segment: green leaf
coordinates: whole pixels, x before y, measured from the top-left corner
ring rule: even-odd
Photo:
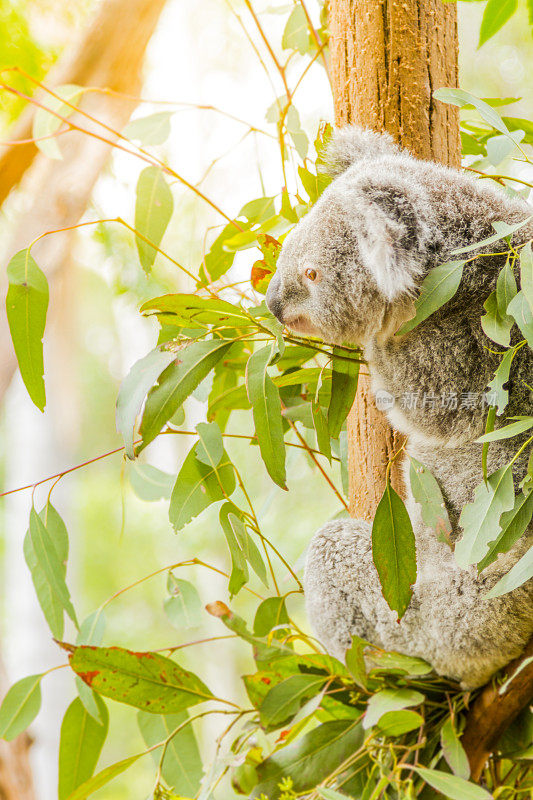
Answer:
[[[523,291],[520,291],[513,299],[509,305],[508,312],[515,320],[523,335],[527,340],[529,347],[533,349],[533,312]]]
[[[524,130],[517,130],[511,133],[493,136],[486,142],[486,150],[488,159],[493,166],[497,167],[514,151],[518,144],[520,144],[524,138],[525,134]]]
[[[9,285],[6,300],[6,309],[10,332],[22,379],[34,404],[43,412],[46,402],[44,381],[43,350],[42,338],[44,334],[49,297],[48,283],[45,275],[40,269],[31,255],[29,249],[24,249],[14,255],[7,267],[7,274]]]
[[[105,615],[101,607],[88,616],[81,624],[76,640],[76,645],[99,645],[102,643],[106,625]],[[98,697],[94,691],[77,676],[75,676],[76,688],[80,699],[87,712],[99,723],[103,723],[102,709]]]
[[[527,242],[522,249],[520,259],[520,276],[521,290],[527,301],[531,312],[533,315],[533,255],[531,242]]]
[[[440,308],[454,296],[460,284],[465,261],[450,261],[432,269],[424,280],[420,288],[420,294],[415,303],[416,312],[414,317],[403,324],[398,333],[402,335],[411,331],[419,324]]]
[[[95,701],[98,707],[102,723],[97,722],[87,711],[79,698],[75,699],[68,708],[62,722],[59,751],[59,779],[58,796],[59,800],[67,800],[71,793],[92,777],[107,735],[108,727],[108,711],[101,697],[95,696]]]
[[[246,311],[240,307],[218,298],[205,298],[189,294],[180,293],[161,296],[145,302],[141,307],[141,312],[147,314],[151,312],[160,315],[164,315],[166,322],[172,322],[178,326],[193,327],[204,327],[211,324],[240,327],[250,326],[255,324]]]
[[[492,226],[496,231],[496,233],[486,238],[475,243],[461,248],[457,248],[451,251],[452,254],[468,253],[480,248],[509,237],[527,224],[533,219],[533,215],[521,221],[521,222],[510,225],[504,222],[493,222]]]
[[[171,596],[164,603],[165,612],[171,623],[178,629],[188,629],[196,627],[201,624],[203,615],[203,606],[196,587],[191,583],[183,579],[176,578],[172,572],[169,572],[167,583],[167,590]]]
[[[193,445],[182,466],[176,480],[171,496],[169,512],[169,518],[176,531],[184,527],[192,518],[197,516],[206,508],[214,502],[227,498],[233,493],[236,484],[234,470],[228,455],[224,452],[221,462],[214,468],[209,467],[198,460],[196,456],[196,445]]]
[[[320,798],[323,798],[323,800],[349,800],[348,796],[331,789],[322,787],[317,787],[316,790]]]
[[[409,765],[409,768],[417,772],[426,783],[452,800],[492,800],[491,796],[486,790],[467,781],[457,776],[446,773],[438,770],[419,767]]]
[[[14,739],[28,727],[37,715],[41,706],[41,693],[40,682],[43,674],[38,674],[21,679],[10,688],[5,697],[0,708],[0,738],[10,741]]]
[[[442,727],[440,737],[443,755],[453,773],[463,779],[468,780],[470,776],[470,768],[467,756],[452,722],[451,718],[448,718]]]
[[[76,615],[65,580],[65,567],[59,558],[57,549],[51,536],[37,512],[32,508],[30,513],[29,532],[29,543],[26,551],[31,559],[35,558],[35,566],[32,573],[39,585],[38,598],[44,601],[43,611],[48,622],[53,624],[56,629],[51,631],[55,635],[63,631],[62,618],[62,610],[66,611],[74,623],[78,627]],[[58,623],[61,616],[61,624]]]
[[[480,35],[478,48],[480,47],[489,39],[496,34],[515,12],[518,4],[518,0],[488,0],[484,10],[480,28]]]
[[[90,778],[70,794],[67,800],[85,800],[90,795],[107,784],[111,780],[124,772],[146,753],[143,752],[127,758],[109,766],[94,776]]]
[[[497,441],[513,437],[530,429],[533,425],[533,417],[525,417],[521,419],[483,435],[476,440],[476,442],[481,443]]]
[[[424,719],[419,713],[409,710],[398,710],[396,711],[389,711],[383,714],[377,724],[379,734],[393,738],[401,736],[408,732],[418,729],[424,724]]]
[[[282,748],[257,766],[257,771],[259,782],[253,789],[251,798],[259,798],[263,792],[271,800],[277,800],[280,796],[279,782],[285,777],[292,778],[294,791],[301,793],[313,788],[332,773],[347,758],[363,744],[363,733],[360,725],[352,720],[343,719],[325,722],[290,744]]]
[[[264,584],[268,587],[266,568],[258,548],[248,532],[238,509],[231,503],[226,503],[221,507],[219,517],[221,526],[225,534],[232,560],[232,572],[229,589],[231,596],[235,595],[249,579],[247,564],[249,564]]]
[[[489,390],[486,396],[488,401],[492,406],[496,406],[498,415],[502,414],[508,404],[509,396],[508,385],[511,365],[516,353],[516,348],[510,348],[505,353],[495,373],[493,380],[488,384]]]
[[[45,155],[52,159],[62,159],[62,155],[58,145],[57,137],[52,136],[65,124],[56,114],[66,119],[76,111],[66,103],[76,105],[81,96],[87,89],[73,84],[67,84],[53,89],[58,98],[47,94],[43,103],[47,108],[37,108],[33,120],[32,137],[37,140],[35,144]]]
[[[495,561],[498,554],[508,552],[524,533],[531,521],[533,513],[533,491],[526,495],[521,493],[516,496],[514,505],[512,510],[502,513],[500,520],[500,526],[501,530],[497,538],[490,544],[486,555],[478,564],[478,570],[481,571],[487,566]]]
[[[512,591],[522,585],[533,576],[533,547],[531,547],[512,568],[507,574],[502,577],[494,587],[490,590],[486,596],[488,598],[497,597]]]
[[[197,425],[196,429],[199,436],[199,440],[196,449],[196,455],[197,459],[208,466],[215,467],[219,464],[224,452],[224,446],[221,432],[216,422],[206,423],[201,422]]]
[[[271,730],[280,727],[292,719],[306,700],[318,693],[327,679],[324,675],[301,674],[292,676],[271,688],[267,693],[260,708],[260,716],[261,724],[267,729]]]
[[[487,103],[464,90],[452,88],[441,88],[433,91],[433,96],[438,100],[461,107],[468,105],[472,106],[477,110],[484,120],[501,133],[506,134],[510,132],[498,113]],[[503,2],[508,2],[508,0],[503,0]]]
[[[328,425],[331,438],[338,439],[342,426],[353,404],[357,388],[360,363],[356,361],[347,361],[335,357],[341,352],[334,346],[332,358],[332,375],[331,396],[328,411]]]
[[[130,140],[136,140],[145,145],[153,146],[163,144],[169,136],[171,131],[170,120],[174,112],[163,111],[133,120],[127,125],[122,134]]]
[[[510,335],[514,322],[512,318],[506,314],[503,317],[499,312],[496,292],[492,292],[484,303],[484,307],[487,313],[481,317],[481,325],[484,332],[487,336],[495,342],[507,348],[510,343]]]
[[[25,559],[31,574],[33,583],[39,603],[49,626],[53,634],[57,639],[62,637],[64,629],[63,606],[57,602],[56,595],[36,555],[28,529],[24,539],[23,550]],[[58,560],[62,566],[63,576],[65,575],[69,547],[67,530],[63,521],[54,507],[49,502],[39,513],[39,517],[47,529],[56,552]]]
[[[97,693],[123,703],[157,714],[175,713],[214,697],[206,685],[193,673],[186,670],[170,659],[153,652],[135,652],[119,647],[102,648],[98,647],[81,646],[74,647],[69,657],[71,667],[76,674]]]
[[[156,258],[157,250],[152,246],[159,247],[173,212],[173,197],[160,169],[154,166],[150,166],[141,171],[136,190],[135,225],[136,231],[148,239],[152,244],[148,243],[137,236],[135,240],[141,265],[145,271],[149,272]]]
[[[327,457],[331,465],[331,446],[329,429],[327,420],[323,411],[319,403],[313,402],[312,405],[312,414],[317,442],[317,447],[320,452]]]
[[[364,654],[365,649],[371,643],[353,634],[351,646],[346,650],[345,657],[346,665],[356,683],[364,689],[366,689],[368,684],[367,677]]]
[[[163,427],[172,417],[178,409],[230,348],[232,343],[222,339],[194,342],[173,355],[175,360],[160,373],[157,384],[149,391],[140,427],[142,442],[138,449],[140,453],[159,433]]]
[[[170,498],[173,486],[177,476],[164,472],[149,464],[140,464],[134,461],[128,473],[129,479],[134,492],[140,499],[148,502],[161,500]]]
[[[289,619],[285,604],[285,598],[276,596],[268,598],[261,602],[255,614],[253,630],[256,637],[265,637],[276,628],[273,635],[277,638],[284,638],[288,630]],[[286,624],[287,628],[280,628],[278,627]]]
[[[198,793],[203,773],[201,757],[191,723],[187,724],[174,736],[170,740],[165,752],[161,768],[162,777],[171,790],[187,797],[194,797]],[[138,725],[146,745],[150,747],[164,740],[187,720],[187,712],[161,716],[139,711],[137,717]],[[161,750],[154,750],[152,754],[154,761],[159,765],[162,755]]]
[[[124,439],[126,456],[131,459],[135,457],[133,441],[135,422],[148,392],[161,373],[175,357],[173,353],[160,350],[156,348],[135,363],[121,385],[117,400],[116,411],[116,423],[117,429]]]
[[[401,689],[384,689],[371,696],[370,700],[368,701],[367,708],[363,721],[363,728],[367,730],[377,724],[383,715],[389,712],[403,709],[423,703],[425,698],[421,693],[411,689],[403,688]]]
[[[411,489],[415,500],[421,507],[422,519],[427,526],[433,529],[438,533],[446,535],[451,533],[451,527],[443,496],[437,481],[430,471],[422,464],[409,455],[410,463],[410,469],[409,473]]]
[[[398,613],[398,620],[403,616],[409,604],[412,594],[412,586],[415,582],[417,573],[415,539],[411,522],[408,513],[402,500],[388,482],[385,491],[376,511],[372,529],[372,546],[373,560],[379,576],[383,595],[390,608]]]
[[[310,38],[307,19],[303,8],[299,5],[295,5],[288,18],[282,37],[282,48],[286,50],[295,50],[304,56],[310,49]]]
[[[465,505],[460,516],[459,523],[463,529],[463,536],[457,543],[455,549],[455,558],[459,567],[466,568],[472,564],[478,563],[486,556],[488,545],[497,538],[500,532],[500,518],[503,512],[513,509],[515,498],[511,465],[506,465],[489,476],[487,482],[483,482],[476,487],[474,501]]]
[[[254,352],[249,358],[246,368],[246,383],[249,400],[252,406],[255,430],[259,445],[262,458],[272,480],[282,488],[286,489],[285,455],[285,446],[281,413],[281,405],[278,388],[274,384],[267,371],[267,367],[271,358],[271,347],[266,347]]]
[[[432,666],[422,659],[392,651],[384,651],[373,648],[368,651],[367,656],[368,660],[372,663],[372,673],[383,672],[402,673],[406,675],[415,676],[428,675],[432,670]]]

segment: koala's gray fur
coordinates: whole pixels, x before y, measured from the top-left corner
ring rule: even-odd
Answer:
[[[318,336],[331,343],[349,342],[361,345],[368,362],[374,391],[385,390],[397,400],[388,416],[396,429],[409,435],[407,451],[430,469],[440,483],[453,527],[452,542],[462,537],[457,521],[463,505],[473,499],[473,489],[482,481],[481,446],[473,442],[483,431],[486,411],[480,403],[452,410],[440,406],[400,410],[399,399],[405,392],[441,394],[472,392],[483,394],[500,360],[497,346],[484,336],[480,323],[484,303],[493,288],[506,256],[491,255],[467,263],[457,295],[405,337],[393,336],[403,320],[412,316],[412,298],[429,269],[454,258],[449,252],[492,235],[492,221],[517,222],[526,219],[533,211],[524,200],[511,199],[488,180],[479,180],[452,169],[415,159],[386,137],[350,126],[335,133],[330,150],[335,179],[286,239],[266,298],[270,309],[283,322],[301,334]],[[478,575],[476,567],[460,569],[449,546],[423,524],[418,507],[409,493],[407,503],[416,535],[418,574],[411,603],[400,624],[383,599],[371,552],[370,525],[357,519],[328,522],[310,543],[305,576],[305,591],[309,617],[320,639],[341,659],[354,633],[379,646],[427,659],[439,673],[460,681],[465,689],[484,684],[494,672],[519,654],[533,631],[533,581],[502,597],[487,600],[485,594],[524,552],[533,535],[532,527],[517,545]],[[523,346],[513,361],[507,415],[533,414],[532,394],[526,384],[533,382],[532,350]],[[517,437],[490,445],[489,473],[509,462],[524,438]],[[517,244],[533,237],[533,223],[529,223],[513,236]],[[514,476],[517,484],[526,471],[527,452],[515,464]],[[309,267],[318,273],[314,282],[304,274]],[[501,242],[495,252],[507,249]]]

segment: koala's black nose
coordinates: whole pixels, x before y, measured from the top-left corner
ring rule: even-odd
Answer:
[[[266,296],[266,302],[267,306],[271,312],[281,322],[283,322],[283,306],[280,288],[280,281],[275,275],[270,282]]]

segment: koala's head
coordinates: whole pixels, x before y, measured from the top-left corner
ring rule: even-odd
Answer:
[[[403,154],[390,138],[350,126],[336,133],[328,154],[336,177],[307,215],[298,223],[285,240],[266,297],[268,307],[279,320],[299,334],[319,337],[331,343],[348,342],[363,345],[382,330],[399,310],[405,308],[424,268],[429,231],[426,220],[427,202],[424,191],[412,178],[406,177],[415,162],[409,155]]]

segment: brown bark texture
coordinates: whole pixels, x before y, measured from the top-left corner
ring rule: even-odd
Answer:
[[[458,49],[456,5],[438,0],[329,0],[331,69],[337,125],[355,123],[388,133],[417,157],[435,160],[454,167],[460,167],[460,145],[458,109],[433,100],[432,92],[439,87],[456,87],[458,77]],[[391,429],[385,416],[376,409],[366,375],[360,381],[357,395],[348,419],[348,439],[350,490],[350,509],[352,516],[372,520],[385,486],[385,471],[391,457],[403,443],[402,437]],[[526,664],[501,696],[491,683],[484,688],[473,702],[462,741],[469,759],[473,779],[478,781],[488,758],[501,735],[516,717],[533,699],[533,663]],[[391,468],[391,483],[401,494],[403,487],[400,458]],[[533,639],[523,655],[506,669],[505,675],[512,675],[533,653]]]
[[[355,123],[388,133],[418,157],[432,159],[454,166],[460,166],[460,141],[457,109],[434,100],[432,94],[435,89],[444,86],[457,86],[457,25],[455,4],[443,4],[441,0],[330,0],[330,30],[331,68],[337,125]],[[403,443],[403,438],[391,429],[384,415],[376,409],[366,376],[361,376],[359,389],[348,422],[348,436],[350,483],[350,508],[352,515],[371,521],[385,486],[385,469],[392,455]],[[401,464],[398,458],[391,470],[392,484],[398,491],[402,490]]]
[[[0,202],[25,175],[20,189],[29,200],[27,210],[15,220],[11,240],[2,246],[3,258],[6,262],[14,253],[30,244],[35,237],[45,232],[77,224],[87,207],[95,182],[106,163],[112,148],[110,144],[76,131],[70,131],[60,136],[58,140],[63,160],[52,160],[38,151],[34,144],[14,145],[8,148],[0,161]],[[166,0],[104,0],[89,27],[64,55],[45,82],[50,89],[66,83],[104,88],[136,97],[141,90],[144,54]],[[96,119],[119,131],[124,127],[137,104],[135,100],[110,94],[89,92],[83,96],[81,108]],[[67,233],[47,236],[32,247],[32,253],[50,280],[62,270],[69,247],[69,237]],[[5,315],[0,315],[0,401],[17,367]],[[32,122],[35,109],[30,104],[21,117],[8,138],[15,140],[31,137]],[[115,141],[113,134],[79,115],[72,115],[70,121],[107,139]],[[5,277],[0,278],[0,293],[5,296],[6,286]],[[47,95],[39,93],[38,100],[46,105]],[[49,314],[53,314],[53,292]]]
[[[28,203],[24,211],[14,222],[11,240],[2,246],[4,264],[17,251],[27,246],[37,236],[46,231],[76,225],[86,209],[96,180],[108,160],[112,145],[73,130],[58,138],[63,160],[51,160],[41,153],[34,144],[8,146],[0,159],[0,204],[24,176],[21,188]],[[67,83],[100,87],[136,96],[142,88],[142,68],[146,49],[166,0],[106,0],[101,3],[91,24],[66,52],[45,82],[49,89]],[[35,800],[29,753],[31,739],[26,733],[10,743],[0,740],[0,800]],[[32,251],[51,284],[51,302],[49,317],[54,315],[54,281],[68,264],[70,237],[68,233],[48,236],[36,244]],[[119,132],[128,121],[137,101],[100,93],[88,93],[84,98],[82,109]],[[0,314],[0,401],[11,380],[16,364],[5,314]],[[29,105],[10,133],[10,140],[31,138],[34,107]],[[76,124],[114,141],[115,136],[77,114],[71,118]],[[6,676],[0,666],[0,697],[7,692]],[[6,296],[5,268],[0,283],[0,295]],[[39,93],[38,100],[46,105],[47,95]]]

